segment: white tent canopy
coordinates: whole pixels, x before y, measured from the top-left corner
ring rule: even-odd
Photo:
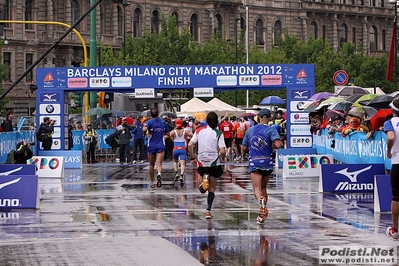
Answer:
[[[220,113],[221,112],[230,114],[235,115],[240,115],[244,113],[245,113],[245,111],[241,109],[230,105],[224,102],[219,99],[215,98],[214,98],[207,103],[212,105],[217,107],[218,109],[216,110]]]
[[[197,113],[208,113],[211,111],[217,111],[217,107],[207,103],[195,97],[181,105],[181,111],[180,113],[192,114]]]

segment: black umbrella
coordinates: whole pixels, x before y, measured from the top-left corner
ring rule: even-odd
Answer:
[[[161,112],[159,115],[159,117],[163,118],[165,116],[171,119],[176,119],[177,117],[178,116],[174,113],[169,111],[163,111],[165,112]]]
[[[356,102],[359,98],[363,96],[365,94],[353,94],[345,98],[345,101],[352,102],[352,103]]]
[[[383,109],[388,109],[390,108],[389,104],[391,103],[394,98],[393,96],[389,95],[378,95],[366,105],[374,108],[378,110]]]

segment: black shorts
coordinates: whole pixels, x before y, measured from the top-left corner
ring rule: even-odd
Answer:
[[[390,178],[392,193],[392,201],[399,201],[399,164],[392,164],[392,169],[390,174]]]
[[[207,167],[198,167],[197,170],[198,174],[202,176],[205,176],[203,175],[207,174],[216,178],[219,178],[223,173],[223,168],[220,164],[219,166]]]
[[[242,143],[243,139],[241,138],[236,138],[235,140],[235,144],[238,145],[242,145]]]
[[[232,147],[232,138],[225,138],[225,142],[226,148],[228,148]]]
[[[261,177],[270,176],[273,171],[274,170],[263,170],[257,169],[255,170],[254,170],[250,173],[256,172],[262,175],[263,176]]]

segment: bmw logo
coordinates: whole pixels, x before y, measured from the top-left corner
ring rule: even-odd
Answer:
[[[46,106],[46,112],[49,113],[53,113],[54,111],[54,106],[50,104]]]

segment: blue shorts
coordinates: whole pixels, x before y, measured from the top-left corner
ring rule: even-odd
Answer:
[[[173,159],[175,160],[179,160],[180,157],[180,160],[186,160],[186,153],[185,149],[177,149],[173,151]]]
[[[159,153],[161,153],[165,151],[165,145],[156,145],[154,146],[149,146],[147,149],[148,153],[152,155]]]

